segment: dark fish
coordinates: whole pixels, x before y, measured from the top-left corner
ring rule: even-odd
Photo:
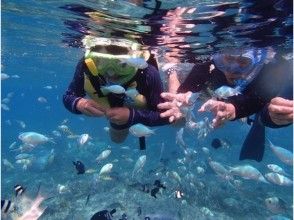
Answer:
[[[14,208],[14,203],[9,200],[2,200],[1,198],[1,213],[7,214],[8,213],[12,211],[14,211],[15,207]]]
[[[155,180],[154,185],[155,186],[159,188],[167,189],[166,188],[163,184],[161,184],[160,180]]]
[[[152,197],[157,198],[156,195],[159,191],[161,189],[158,187],[156,187],[152,189],[151,192],[151,196],[154,196]]]
[[[17,184],[17,185],[14,186],[15,195],[16,197],[21,196],[25,191],[27,189],[22,186]]]
[[[112,219],[112,215],[116,212],[116,209],[111,210],[110,212],[107,210],[103,210],[96,213],[92,216],[90,220],[110,220]]]
[[[211,146],[216,149],[220,148],[221,146],[222,148],[222,143],[220,139],[216,138],[214,138],[211,143]]]
[[[85,168],[84,164],[80,161],[74,162],[73,160],[73,164],[78,172],[76,173],[79,174],[84,174],[85,172]]]
[[[86,205],[87,205],[90,199],[90,194],[87,195],[85,206]]]
[[[137,208],[137,213],[139,217],[142,213],[142,210],[140,206]]]
[[[126,214],[124,213],[123,213],[121,218],[118,220],[127,220],[128,219]]]

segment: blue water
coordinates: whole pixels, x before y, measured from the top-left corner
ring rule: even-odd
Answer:
[[[207,164],[207,157],[200,148],[207,147],[210,151],[210,157],[226,166],[232,166],[249,163],[255,167],[263,174],[269,172],[266,165],[272,163],[282,166],[288,174],[292,174],[292,168],[280,162],[267,146],[263,162],[257,163],[248,161],[241,163],[238,158],[241,145],[250,127],[238,121],[228,123],[221,128],[210,132],[206,138],[197,139],[195,134],[185,133],[184,138],[189,147],[196,152],[189,163],[182,164],[177,160],[185,157],[174,139],[179,127],[166,126],[156,128],[156,134],[147,139],[147,161],[142,173],[137,177],[140,182],[152,184],[155,179],[160,179],[168,186],[156,199],[145,193],[128,186],[135,162],[142,153],[138,149],[138,140],[130,135],[123,145],[113,144],[104,128],[109,123],[104,119],[97,119],[72,114],[65,109],[62,102],[62,96],[72,78],[76,64],[84,52],[80,40],[86,33],[104,37],[133,37],[143,42],[156,52],[161,63],[184,63],[206,58],[214,52],[228,47],[271,46],[280,53],[293,53],[293,15],[292,6],[286,7],[287,1],[277,1],[274,7],[252,7],[252,1],[228,1],[222,4],[218,1],[163,1],[156,14],[152,14],[156,5],[155,1],[145,1],[141,4],[129,3],[132,1],[77,1],[39,1],[35,0],[13,1],[2,1],[2,53],[1,72],[10,75],[8,79],[1,81],[1,100],[12,94],[7,105],[9,109],[1,109],[1,158],[9,160],[15,167],[10,170],[1,163],[1,199],[13,199],[13,185],[20,184],[27,187],[26,195],[33,199],[41,182],[40,193],[46,197],[55,197],[43,202],[42,207],[48,207],[40,219],[88,219],[96,212],[103,209],[118,208],[113,219],[119,219],[123,213],[127,213],[128,219],[143,219],[146,214],[159,214],[173,216],[177,219],[265,219],[275,214],[265,207],[264,199],[274,196],[282,198],[289,208],[281,214],[292,219],[292,187],[265,184],[239,178],[242,182],[241,187],[235,187],[217,176]],[[36,159],[25,171],[22,166],[16,163],[15,156],[21,153],[8,148],[14,141],[18,147],[22,143],[18,138],[19,133],[33,131],[52,137],[56,144],[50,143],[37,147],[30,152]],[[266,129],[266,133],[273,143],[292,151],[293,126],[279,129]],[[113,151],[104,163],[114,163],[112,174],[116,177],[111,180],[96,181],[95,176],[103,165],[95,163],[95,158],[108,147]],[[72,132],[77,135],[88,133],[92,138],[86,146],[79,148],[76,139],[69,139],[58,128],[64,120]],[[210,147],[211,140],[216,137],[226,138],[231,144],[230,148],[215,150]],[[87,168],[97,172],[78,176],[72,164],[76,160],[83,160]],[[158,171],[158,175],[150,171],[162,166],[159,156],[162,144],[165,145],[163,156],[166,162],[163,170]],[[45,167],[42,158],[49,154],[52,148],[55,152],[54,162]],[[99,22],[92,20],[84,11],[97,11],[101,12]],[[183,190],[186,196],[184,200],[177,200],[172,193],[179,188]],[[180,184],[167,174],[175,170],[182,179]],[[69,191],[62,193],[57,192],[58,184],[67,186]],[[205,174],[197,174],[196,169],[199,166],[205,169]],[[175,12],[175,7],[180,7],[177,12],[186,7],[182,16]],[[209,209],[213,215],[205,214],[203,207]],[[61,133],[60,138],[52,134],[54,130]],[[47,99],[46,103],[38,101],[39,96]],[[140,206],[143,213],[138,217],[137,210]],[[227,205],[228,198],[234,201],[231,205]],[[129,150],[121,149],[121,146],[129,146]],[[85,202],[90,191],[90,201]],[[197,114],[197,119],[202,120],[202,116]],[[176,23],[172,22],[174,18],[178,18]],[[45,89],[48,85],[53,89]]]

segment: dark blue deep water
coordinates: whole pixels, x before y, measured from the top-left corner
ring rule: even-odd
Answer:
[[[189,64],[207,58],[217,51],[228,48],[257,47],[272,47],[279,54],[293,57],[293,2],[285,0],[269,0],[219,1],[215,0],[195,1],[160,1],[86,0],[80,1],[66,0],[62,1],[46,0],[3,0],[2,4],[1,43],[1,170],[1,199],[11,199],[20,207],[24,207],[23,202],[15,198],[13,186],[19,183],[26,188],[25,197],[35,199],[39,184],[41,195],[49,199],[40,204],[43,208],[47,207],[40,219],[89,219],[97,211],[116,208],[117,212],[113,215],[113,219],[120,219],[124,212],[129,219],[142,219],[149,215],[155,219],[181,219],[185,220],[204,219],[269,219],[276,214],[292,220],[293,205],[292,186],[281,186],[272,183],[268,184],[235,176],[235,180],[226,180],[217,175],[208,164],[209,158],[222,164],[227,168],[250,163],[264,175],[269,172],[267,165],[272,163],[280,166],[289,174],[288,178],[292,179],[292,167],[281,162],[267,145],[263,162],[238,161],[241,146],[250,128],[247,124],[239,121],[229,122],[221,128],[213,130],[204,138],[197,138],[197,134],[184,131],[184,140],[193,153],[183,163],[184,153],[176,142],[175,136],[180,127],[166,126],[155,128],[155,134],[147,138],[147,152],[139,152],[137,138],[130,136],[124,144],[113,144],[104,128],[108,126],[107,120],[72,114],[65,109],[62,102],[62,96],[72,78],[77,63],[83,55],[84,51],[81,39],[86,35],[133,39],[145,44],[157,55],[160,67],[167,63],[182,64],[183,68]],[[266,128],[266,136],[276,145],[292,151],[293,145],[292,125],[284,128],[276,129]],[[33,150],[20,152],[21,141],[18,137],[21,132],[35,132],[45,135],[55,141],[36,146]],[[168,187],[155,198],[137,188],[134,183],[151,184],[158,178]],[[278,197],[284,201],[284,206],[276,213],[266,206],[265,201],[269,197]],[[148,157],[143,170],[132,179],[132,172],[137,159],[144,154]],[[98,178],[99,171],[105,163],[112,163],[111,181]],[[211,142],[215,137],[229,141],[229,147],[217,149],[211,148]],[[77,175],[72,161],[81,160],[89,171],[82,175]],[[111,155],[104,161],[98,164],[94,160],[105,149],[111,149]],[[30,154],[29,164],[25,166],[14,157],[22,153]],[[91,138],[85,145],[79,147],[77,139],[80,134],[89,134]],[[67,133],[60,129],[61,124],[65,126],[77,137],[69,138]],[[176,190],[181,190],[185,193],[183,199],[176,199],[174,195]],[[196,114],[197,120],[203,120],[203,115]],[[209,154],[203,152],[202,147],[209,148]],[[4,217],[11,219],[15,212]]]

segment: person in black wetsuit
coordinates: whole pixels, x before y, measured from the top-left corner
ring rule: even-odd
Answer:
[[[262,137],[261,133],[263,130],[263,146],[264,144],[264,126],[271,126],[274,122],[268,119],[276,121],[281,126],[291,124],[293,117],[293,102],[290,100],[280,99],[277,104],[277,98],[286,85],[292,82],[293,67],[291,61],[285,59],[281,56],[276,55],[267,60],[255,62],[256,56],[250,56],[250,52],[239,53],[239,56],[225,54],[215,57],[211,60],[203,63],[195,65],[186,79],[177,89],[178,94],[172,93],[163,93],[162,97],[168,101],[157,106],[161,109],[167,110],[160,115],[163,117],[169,117],[170,122],[183,117],[181,112],[179,106],[189,104],[189,100],[193,93],[202,91],[208,88],[213,91],[224,85],[232,87],[239,83],[244,86],[240,95],[234,95],[230,97],[222,99],[211,99],[201,106],[198,112],[211,111],[216,115],[213,121],[213,127],[218,127],[228,120],[234,120],[246,117],[251,115],[257,113],[255,121],[263,120],[264,125],[257,127],[253,126],[256,130],[251,133]],[[243,144],[251,148],[243,147],[240,157],[240,159],[253,159],[259,161],[262,159],[264,148],[252,149],[251,139]],[[176,72],[170,68],[169,73],[171,79],[176,76]],[[293,88],[287,90],[288,95],[292,94]],[[250,74],[257,70],[255,75]],[[252,51],[257,50],[261,49],[252,49]],[[276,54],[272,51],[272,55]],[[222,62],[217,58],[221,58]]]
[[[270,61],[260,61],[262,67],[254,77],[250,79],[251,82],[242,89],[242,95],[232,96],[225,99],[215,100],[211,100],[205,104],[200,109],[201,112],[209,105],[215,113],[222,112],[223,114],[216,115],[214,126],[216,127],[220,125],[224,118],[232,120],[246,117],[260,111],[270,100],[276,96],[289,79],[289,73],[292,73],[292,64],[281,57],[277,56]],[[195,65],[183,83],[178,86],[177,94],[170,96],[170,94],[165,93],[161,94],[164,98],[171,99],[177,98],[181,101],[188,101],[190,93],[198,92],[209,89],[210,91],[214,91],[223,85],[233,87],[242,80],[246,81],[246,76],[250,75],[250,71],[253,70],[256,61],[250,61],[257,58],[246,56],[246,52],[240,55],[240,59],[238,56],[226,54],[227,52],[221,57],[217,56],[211,60]],[[169,107],[171,103],[163,103],[158,106],[161,108]],[[176,75],[175,71],[172,68],[168,71],[170,76]],[[166,114],[162,112],[162,116],[167,117],[171,110]],[[224,109],[219,112],[219,108],[224,108],[228,108],[228,112]],[[219,58],[224,60],[219,63]],[[253,52],[260,49],[252,49]],[[234,71],[239,71],[241,72],[231,73]],[[226,65],[229,67],[224,67]]]
[[[130,41],[119,39],[94,38],[85,40],[91,43],[83,59],[78,63],[74,77],[63,97],[63,101],[66,108],[71,112],[77,114],[83,114],[94,117],[99,117],[103,116],[107,117],[110,122],[110,134],[112,141],[119,143],[125,140],[127,136],[129,127],[137,123],[141,123],[148,126],[156,126],[168,124],[168,120],[161,118],[157,106],[162,100],[159,93],[163,92],[163,87],[157,68],[148,63],[153,58],[147,50],[139,50],[140,45]],[[122,89],[122,86],[126,92],[115,91],[117,88]],[[109,90],[109,86],[116,86],[115,90]],[[90,98],[84,98],[87,94]]]

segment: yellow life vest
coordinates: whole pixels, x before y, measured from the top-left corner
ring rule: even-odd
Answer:
[[[84,77],[84,89],[89,97],[95,101],[96,102],[104,107],[109,108],[110,106],[107,96],[100,97],[98,93],[92,84],[90,79],[89,78],[85,72]],[[147,104],[146,99],[142,94],[138,94],[135,98],[132,103],[125,103],[124,106],[138,108],[142,109],[146,108]],[[98,77],[99,74],[95,63],[93,59],[91,58],[85,58],[85,63],[90,73],[94,76]],[[136,88],[137,86],[136,80],[129,85],[128,84],[128,88]]]

